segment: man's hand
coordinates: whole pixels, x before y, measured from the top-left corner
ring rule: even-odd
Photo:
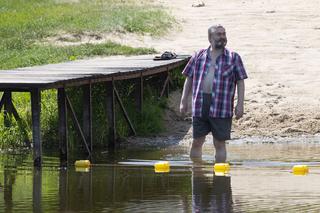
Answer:
[[[191,77],[187,77],[185,81],[183,90],[181,98],[180,107],[180,112],[184,117],[188,110],[188,98],[190,91],[192,87],[192,79]]]
[[[237,85],[238,97],[237,106],[236,104],[235,111],[236,118],[237,120],[239,119],[243,116],[244,112],[244,91],[245,89],[244,80],[239,80],[238,82],[237,80]]]
[[[243,116],[244,112],[244,110],[243,105],[237,105],[235,108],[235,115],[237,120],[241,118]]]
[[[180,107],[180,112],[183,116],[187,113],[188,109],[188,106],[187,101],[181,100]]]

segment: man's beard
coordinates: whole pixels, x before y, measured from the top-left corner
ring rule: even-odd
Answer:
[[[226,46],[227,42],[228,41],[224,39],[220,39],[222,40],[219,40],[215,42],[215,47],[214,45],[215,49],[222,49]]]

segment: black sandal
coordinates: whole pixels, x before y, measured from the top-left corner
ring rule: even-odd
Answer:
[[[175,53],[167,51],[166,51],[160,56],[156,56],[155,55],[154,60],[168,60],[176,58],[177,56]]]

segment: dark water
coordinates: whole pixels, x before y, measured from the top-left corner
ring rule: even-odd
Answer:
[[[102,153],[96,161],[97,162],[88,172],[76,172],[74,166],[62,171],[58,167],[59,159],[46,157],[44,161],[44,167],[40,170],[32,168],[32,155],[1,155],[0,170],[0,212],[162,212],[320,212],[320,143],[245,144],[241,143],[228,145],[228,158],[231,164],[230,176],[214,176],[212,168],[214,154],[211,145],[206,146],[204,153],[204,161],[200,163],[193,163],[189,161],[186,148],[174,148],[158,150],[120,152],[112,157],[106,153]],[[157,160],[169,160],[171,164],[171,169],[169,173],[158,174],[154,172],[153,165]],[[298,164],[308,164],[311,172],[305,176],[294,176],[290,171],[292,166]]]

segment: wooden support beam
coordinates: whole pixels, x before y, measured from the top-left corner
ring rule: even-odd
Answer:
[[[90,84],[83,86],[83,130],[86,140],[89,144],[89,148],[92,153],[93,148],[92,133],[92,91],[91,84]]]
[[[107,122],[109,126],[109,138],[108,147],[112,149],[116,148],[115,147],[116,136],[115,109],[115,99],[114,88],[114,84],[113,80],[106,83],[106,104],[107,118]]]
[[[28,136],[26,129],[26,125],[22,119],[20,117],[14,105],[13,106],[13,102],[11,102],[11,112],[13,115],[18,124],[20,131],[22,131],[22,133],[24,137],[24,141],[25,145],[29,148],[31,148],[31,143]]]
[[[37,88],[33,88],[31,92],[31,97],[32,123],[33,129],[32,127],[33,137],[33,152],[34,166],[39,167],[41,166],[42,162],[42,155],[41,136],[40,116],[41,112],[41,93],[39,89]]]
[[[11,111],[12,95],[11,91],[5,91],[4,94],[4,126],[6,127],[10,127],[11,125],[11,115],[12,115]]]
[[[24,142],[26,146],[30,148],[31,147],[31,143],[28,137],[28,135],[26,131],[26,125],[20,117],[12,101],[12,96],[11,94],[7,95],[8,91],[6,91],[2,96],[1,100],[0,101],[0,113],[2,108],[2,107],[6,105],[6,110],[3,111],[7,114],[5,114],[5,120],[7,116],[12,114],[17,122],[20,130],[22,133],[24,137]],[[5,126],[9,127],[11,124],[10,119],[4,122]],[[11,92],[12,91],[8,92],[11,93]]]
[[[60,166],[62,167],[66,167],[68,164],[68,146],[67,133],[68,135],[67,126],[67,107],[66,102],[65,89],[63,88],[59,88],[58,91],[57,98],[58,104],[58,108],[59,128],[59,141],[60,161]]]
[[[166,92],[166,97],[168,98],[170,94],[170,83],[172,86],[172,81],[169,70],[167,72],[168,80]]]
[[[114,88],[114,91],[118,102],[120,106],[126,120],[130,128],[133,135],[136,135],[136,132],[130,119],[125,109],[121,99],[117,90],[115,86]]]
[[[28,89],[14,88],[16,89],[10,88],[0,88],[0,92],[8,91],[15,92],[30,92],[30,88]]]
[[[167,76],[163,86],[162,90],[160,94],[160,99],[164,94],[167,89],[167,96],[168,98],[169,85],[170,77],[168,72],[167,75]]]
[[[1,111],[5,101],[5,96],[3,92],[1,99],[0,100],[0,113]]]
[[[140,111],[142,114],[143,108],[144,92],[144,79],[143,74],[141,71],[140,82]]]
[[[136,78],[135,80],[134,78],[134,94],[135,106],[137,110],[137,111],[141,112],[141,108],[142,108],[141,104],[141,100],[140,85],[140,78]],[[1,107],[0,109],[1,111]]]
[[[142,112],[143,104],[143,78],[142,73],[141,71],[140,77],[136,79],[135,80],[135,103],[137,108],[140,113]]]
[[[91,156],[91,152],[90,150],[87,142],[83,132],[82,130],[79,122],[76,115],[70,100],[66,94],[66,101],[68,110],[71,112],[71,116],[73,121],[75,125],[77,130],[81,137],[83,142],[84,142],[86,148],[89,155],[90,156]]]

